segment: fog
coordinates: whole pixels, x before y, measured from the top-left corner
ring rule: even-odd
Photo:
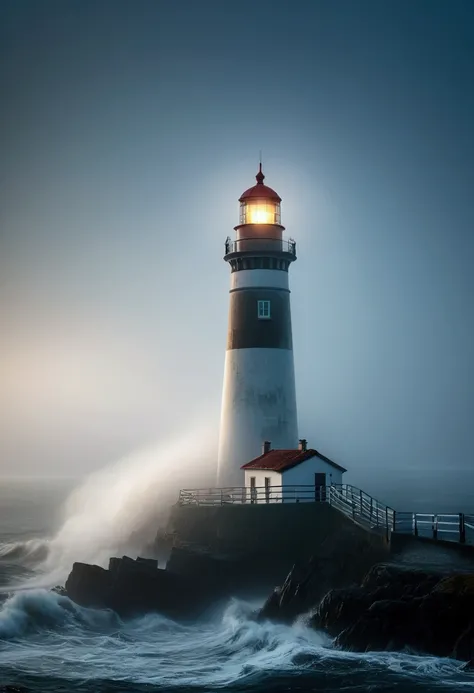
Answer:
[[[215,479],[215,463],[209,443],[213,434],[202,422],[188,431],[185,436],[140,449],[88,475],[71,490],[57,479],[51,480],[40,479],[36,481],[37,497],[42,501],[40,514],[34,506],[31,486],[22,489],[24,482],[8,483],[6,497],[0,498],[7,505],[18,494],[30,512],[36,513],[37,530],[46,533],[26,540],[1,543],[0,559],[20,561],[27,570],[25,577],[15,586],[20,589],[35,587],[51,587],[65,581],[75,560],[108,567],[110,557],[116,555],[152,555],[162,562],[169,558],[164,548],[157,549],[154,543],[158,530],[166,528],[171,507],[175,504],[181,488],[193,488],[212,485]],[[45,490],[50,502],[45,504]],[[28,569],[36,570],[32,576]]]
[[[0,74],[2,91],[0,235],[0,476],[81,477],[137,451],[184,438],[205,422],[206,441],[196,435],[196,460],[215,455],[226,337],[229,269],[222,260],[225,239],[238,220],[238,197],[253,182],[262,149],[266,181],[282,196],[282,222],[297,243],[298,260],[291,268],[292,310],[300,433],[311,445],[349,469],[349,480],[385,496],[394,482],[423,485],[423,476],[458,482],[460,490],[473,468],[473,413],[474,175],[473,11],[471,2],[300,2],[295,6],[274,0],[256,3],[188,2],[25,2],[2,2]]]

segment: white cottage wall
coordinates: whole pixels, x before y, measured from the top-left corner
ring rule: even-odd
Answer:
[[[271,470],[245,470],[245,484],[247,491],[247,502],[251,499],[250,491],[251,483],[250,481],[251,477],[255,477],[255,486],[259,489],[258,494],[258,502],[262,503],[266,502],[265,499],[264,489],[265,485],[265,478],[270,478],[270,486],[277,487],[282,487],[282,475],[278,472]],[[270,502],[281,502],[281,489],[273,489],[271,492],[271,497]]]
[[[343,483],[342,478],[343,472],[334,467],[317,456],[313,457],[288,470],[283,472],[282,477],[283,479],[282,484],[288,493],[293,493],[293,487],[303,485],[309,485],[314,487],[314,475],[317,473],[326,473],[326,486],[333,484],[339,485]]]

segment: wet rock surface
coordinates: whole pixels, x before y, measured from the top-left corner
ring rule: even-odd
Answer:
[[[198,617],[211,605],[230,596],[254,595],[261,588],[263,595],[278,580],[284,576],[288,569],[288,563],[279,561],[277,557],[239,553],[224,554],[213,552],[205,547],[173,546],[165,568],[159,568],[157,559],[139,558],[134,560],[126,556],[110,559],[108,570],[98,566],[75,562],[64,587],[52,588],[59,594],[65,595],[80,605],[89,607],[110,608],[123,617],[154,611],[175,619],[186,619]]]
[[[69,598],[80,605],[88,607],[110,608],[122,616],[131,616],[152,611],[159,612],[169,617],[179,619],[196,617],[210,604],[211,594],[203,586],[170,571],[158,568],[157,560],[138,558],[134,560],[125,556],[121,558],[111,558],[108,570],[95,565],[75,563],[65,585],[65,592]]]
[[[447,656],[469,661],[473,657],[474,595],[474,575],[465,574],[448,577],[438,576],[420,576],[420,584],[416,583],[418,575],[402,569],[385,573],[386,583],[372,591],[371,586],[363,587],[361,598],[356,601],[353,621],[349,624],[340,624],[342,628],[336,638],[336,644],[342,648],[357,651],[380,650],[397,650],[408,647],[418,651],[440,656]],[[331,595],[321,603],[312,619],[312,624],[317,628],[328,622],[335,635],[337,619],[331,612]],[[339,594],[338,598],[344,602],[345,594]]]
[[[269,619],[287,623],[292,621],[298,616],[307,612],[314,607],[331,588],[355,586],[362,580],[369,568],[379,561],[386,552],[348,531],[341,531],[336,540],[332,539],[320,547],[317,555],[313,555],[306,563],[298,563],[294,565],[281,587],[276,587],[264,605],[260,613],[260,619]]]
[[[472,667],[474,659],[474,573],[447,573],[446,569],[418,569],[410,566],[387,563],[373,566],[360,584],[329,590],[324,597],[310,607],[309,626],[323,630],[335,638],[335,645],[347,650],[363,652],[370,651],[411,649],[415,651],[467,661],[466,667]],[[295,570],[290,573],[282,587],[273,593],[262,610],[260,617],[281,620],[292,620],[303,602],[308,607],[308,584],[316,577],[315,566],[310,564],[305,575]],[[311,597],[317,594],[317,589],[309,591]]]

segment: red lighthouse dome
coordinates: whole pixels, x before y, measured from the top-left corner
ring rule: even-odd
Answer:
[[[265,176],[262,171],[262,164],[260,164],[259,171],[256,176],[257,184],[245,191],[238,200],[241,202],[256,198],[270,200],[281,202],[281,199],[277,193],[271,188],[263,183]]]
[[[240,224],[276,224],[280,225],[280,206],[281,198],[274,190],[263,183],[265,177],[262,171],[262,165],[260,164],[259,171],[256,176],[257,184],[245,191],[239,199],[240,205]]]

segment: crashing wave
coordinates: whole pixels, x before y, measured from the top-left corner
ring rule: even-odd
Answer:
[[[31,590],[16,593],[5,601],[0,610],[0,639],[7,640],[25,636],[30,633],[48,629],[59,629],[71,626],[77,626],[94,629],[108,627],[118,627],[121,623],[119,618],[114,612],[103,610],[85,609],[75,604],[67,597],[58,594],[52,591],[40,590]]]
[[[4,560],[16,562],[30,567],[34,567],[47,559],[49,551],[50,544],[49,540],[41,539],[28,539],[30,540],[0,544],[0,560]]]

